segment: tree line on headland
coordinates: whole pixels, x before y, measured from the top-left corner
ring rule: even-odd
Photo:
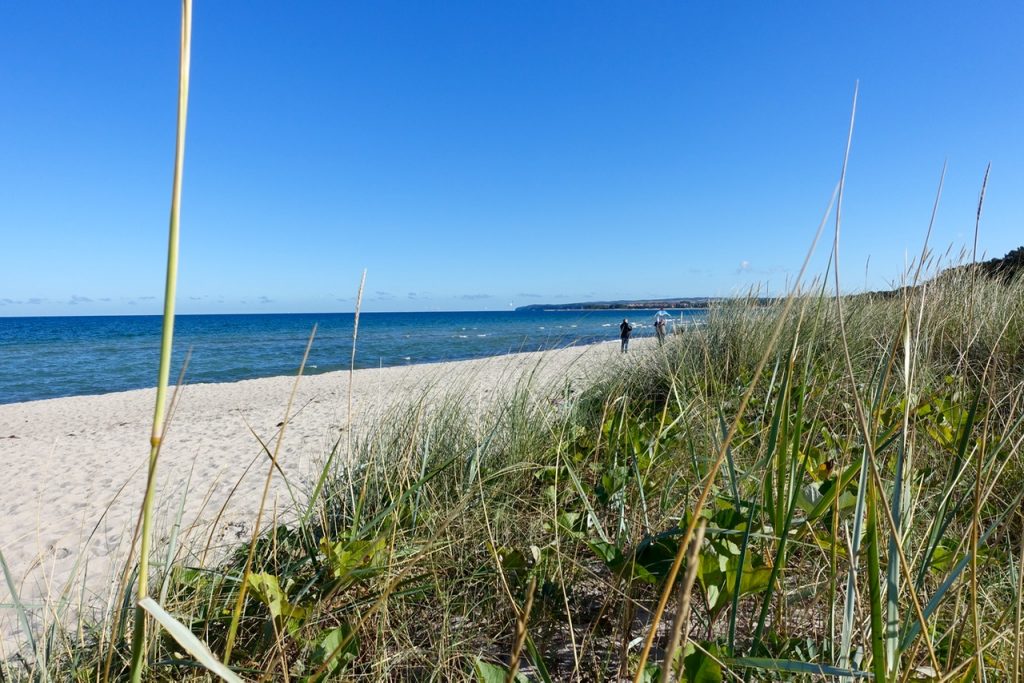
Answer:
[[[560,304],[534,304],[517,307],[515,311],[616,310],[645,310],[661,308],[682,309],[706,309],[716,301],[721,301],[724,297],[675,297],[671,298],[582,302]],[[938,277],[949,277],[955,273],[976,267],[981,275],[1009,283],[1024,271],[1024,247],[1020,247],[1009,252],[1005,256],[973,264],[966,264],[949,268],[943,271]],[[900,292],[903,288],[866,293],[872,296],[890,297]],[[752,297],[749,299],[763,305],[768,305],[777,301],[776,297]]]

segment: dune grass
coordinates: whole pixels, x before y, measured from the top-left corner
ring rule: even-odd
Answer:
[[[589,386],[539,385],[527,374],[482,411],[455,385],[447,395],[412,401],[352,436],[353,457],[331,457],[317,499],[301,502],[298,523],[272,522],[256,539],[213,566],[198,566],[199,548],[157,571],[161,607],[220,657],[227,651],[233,612],[245,585],[229,666],[243,679],[560,680],[666,679],[670,669],[684,680],[792,679],[1009,680],[1019,669],[1024,416],[1024,285],[981,279],[965,270],[895,296],[857,296],[844,300],[845,342],[834,298],[794,296],[788,309],[735,300],[709,310],[707,324],[614,364]],[[112,680],[129,673],[130,609],[30,666],[8,661],[4,677],[98,680],[109,655]],[[146,644],[147,678],[209,678],[194,656],[166,634]],[[680,543],[709,470],[723,446],[727,455],[698,521],[704,538],[687,553]],[[642,670],[639,656],[664,594],[670,595]],[[667,584],[675,556],[685,555],[677,584]]]
[[[250,541],[222,556],[209,534],[180,536],[181,513],[158,535],[150,518],[168,377],[162,362],[139,562],[124,566],[119,588],[96,620],[80,606],[78,622],[64,618],[75,599],[63,590],[39,634],[1,555],[0,563],[25,640],[23,651],[0,662],[0,680],[353,680],[818,680],[1018,680],[1021,663],[1024,465],[1024,282],[986,279],[967,268],[890,294],[836,298],[801,290],[766,306],[752,299],[715,304],[704,326],[673,336],[666,345],[608,365],[603,376],[583,386],[538,384],[529,372],[481,410],[456,383],[446,396],[425,395],[335,442],[308,498],[295,500],[288,516],[263,499]],[[165,351],[170,349],[187,71],[189,1],[185,0],[182,39],[182,90],[169,256]],[[276,449],[260,443],[273,475]],[[149,617],[163,628],[146,638]]]

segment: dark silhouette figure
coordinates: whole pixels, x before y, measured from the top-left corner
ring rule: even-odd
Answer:
[[[631,333],[634,327],[632,326],[625,317],[619,327],[620,329],[621,352],[625,354],[628,350],[628,346]]]

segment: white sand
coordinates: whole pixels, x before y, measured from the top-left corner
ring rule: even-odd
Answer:
[[[143,493],[155,390],[143,390],[0,405],[0,462],[4,462],[0,504],[0,547],[23,601],[37,607],[72,585],[78,586],[71,595],[76,603],[83,584],[86,603],[103,604],[127,554]],[[253,434],[273,445],[295,378],[276,377],[219,384],[185,386],[159,458],[158,481],[161,496],[158,533],[166,536],[191,476],[184,504],[183,534],[192,539],[206,536],[234,486],[239,485],[217,525],[215,538],[225,542],[249,537],[270,463]],[[392,402],[419,397],[432,386],[434,392],[459,388],[470,401],[483,401],[535,368],[534,385],[568,376],[583,381],[600,360],[617,357],[617,342],[538,353],[526,353],[470,361],[355,371],[353,386],[353,420],[368,423]],[[316,463],[322,459],[347,424],[348,372],[337,372],[301,378],[278,459],[294,488],[308,491]],[[17,625],[6,583],[0,579],[0,650],[10,651]],[[291,503],[282,479],[276,474],[268,500],[282,510]]]

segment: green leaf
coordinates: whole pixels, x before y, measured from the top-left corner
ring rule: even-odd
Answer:
[[[744,567],[740,579],[740,589],[739,593],[741,597],[749,594],[763,591],[768,587],[771,574],[771,568],[766,566],[756,567],[752,567],[748,565]],[[729,586],[735,585],[736,571],[732,568],[728,571],[729,581]]]
[[[707,652],[694,647],[692,652],[686,655],[683,662],[685,675],[687,683],[721,683],[723,679],[721,665],[714,656],[717,652],[717,648],[713,644],[706,645]]]
[[[474,660],[474,671],[477,683],[505,683],[508,676],[508,669],[503,666],[487,662],[478,657]],[[521,672],[518,672],[513,680],[517,683],[529,683],[529,679]]]
[[[645,537],[638,546],[634,556],[636,566],[634,574],[648,576],[653,580],[649,583],[659,583],[665,580],[674,562],[678,549],[678,540],[674,536],[662,535],[663,536]]]
[[[312,654],[310,662],[313,669],[317,670],[327,664],[320,677],[306,679],[311,683],[325,679],[355,659],[358,653],[358,639],[351,626],[346,622],[340,626],[321,633],[317,645]]]
[[[659,683],[662,679],[662,668],[659,664],[648,662],[645,666],[638,679],[640,683]]]
[[[621,549],[616,545],[608,542],[600,541],[591,541],[587,544],[595,554],[610,568],[614,571],[617,567],[621,567],[624,561]]]
[[[288,632],[291,636],[296,636],[309,612],[307,608],[294,604],[288,600],[286,591],[281,588],[277,576],[267,573],[249,574],[248,583],[249,589],[254,596],[267,607],[275,624]]]
[[[595,494],[599,502],[606,505],[612,502],[616,495],[624,489],[629,476],[629,472],[627,468],[623,466],[614,466],[607,469],[601,476],[599,485],[595,488]]]
[[[208,647],[185,626],[164,610],[152,598],[148,597],[138,602],[138,606],[150,614],[165,630],[180,645],[200,664],[209,671],[228,683],[242,683],[242,679],[216,658],[211,652]]]
[[[321,540],[320,549],[326,559],[333,577],[345,585],[368,579],[383,570],[378,560],[380,555],[385,546],[385,541],[382,537],[374,540],[343,540],[333,543],[325,539]]]
[[[273,618],[287,620],[302,620],[307,616],[307,609],[290,603],[284,590],[280,587],[278,579],[275,575],[266,573],[249,574],[248,581],[249,589],[254,596],[268,608]]]
[[[697,577],[707,599],[708,605],[714,616],[732,602],[740,563],[740,556],[731,554],[731,549],[724,547],[725,553],[719,554],[717,545],[713,542],[700,556]],[[764,591],[768,587],[771,576],[771,567],[764,564],[760,558],[748,556],[744,561],[739,583],[740,597]]]
[[[822,496],[815,504],[813,509],[806,514],[809,521],[818,519],[831,509],[837,495],[839,496],[839,509],[844,510],[856,505],[857,498],[848,490],[853,480],[859,473],[863,461],[858,460],[847,467],[837,479],[829,479],[818,489]]]
[[[635,567],[632,558],[627,559],[619,546],[608,542],[600,541],[589,541],[588,545],[592,550],[604,563],[615,576],[631,580],[638,569],[642,574],[642,580],[650,583],[654,582],[653,578],[645,569]]]
[[[556,520],[560,529],[572,536],[578,536],[583,534],[586,529],[586,523],[582,513],[567,511],[562,511],[557,515]]]
[[[496,549],[502,568],[506,571],[511,571],[524,570],[528,568],[528,561],[523,552],[513,548],[503,546]]]

